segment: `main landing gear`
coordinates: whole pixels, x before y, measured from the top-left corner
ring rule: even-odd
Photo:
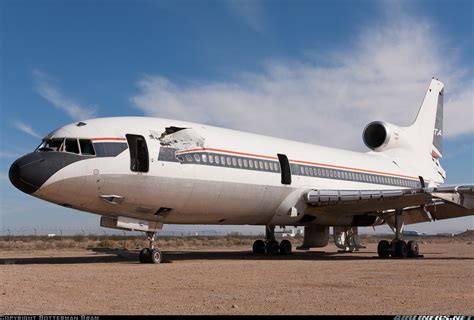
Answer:
[[[397,258],[412,258],[420,256],[419,251],[419,247],[417,242],[413,240],[409,241],[408,243],[401,239],[401,232],[404,225],[402,211],[398,209],[395,214],[395,238],[390,243],[386,240],[381,240],[378,245],[377,250],[379,258],[390,258],[388,257]]]
[[[277,241],[274,234],[275,226],[266,226],[266,234],[265,241],[261,240],[256,240],[253,244],[252,250],[254,254],[264,254],[266,253],[270,255],[282,254],[283,255],[290,255],[292,251],[292,243],[288,240],[283,240],[280,242]]]
[[[149,240],[150,244],[150,248],[144,248],[140,251],[139,255],[139,259],[140,263],[161,263],[162,259],[162,255],[161,251],[154,247],[155,236],[155,232],[146,232],[147,238]]]

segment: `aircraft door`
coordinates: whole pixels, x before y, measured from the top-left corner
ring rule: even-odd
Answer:
[[[291,171],[289,161],[286,155],[282,154],[278,154],[279,164],[280,162],[281,174],[281,183],[286,185],[290,185],[291,183]]]
[[[130,167],[131,171],[138,172],[149,172],[149,155],[147,146],[145,138],[143,136],[137,135],[127,134],[126,136],[129,148],[130,154]]]

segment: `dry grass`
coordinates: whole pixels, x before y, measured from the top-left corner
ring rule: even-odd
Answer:
[[[144,237],[134,236],[125,237],[121,236],[72,236],[54,237],[50,238],[43,236],[33,237],[35,236],[10,236],[0,237],[0,250],[40,250],[63,249],[79,249],[102,248],[113,248],[140,249],[148,246],[148,242]],[[226,236],[205,236],[183,237],[158,237],[155,243],[157,247],[165,249],[185,249],[205,247],[220,248],[245,247],[251,247],[253,242],[262,237],[254,236],[247,236],[230,235]]]
[[[63,249],[117,248],[132,249],[140,249],[148,246],[148,243],[143,236],[95,235],[91,235],[57,236],[53,237],[41,236],[29,236],[0,236],[0,250],[40,250]],[[183,237],[169,236],[157,237],[156,246],[166,250],[206,248],[237,248],[241,247],[250,248],[256,239],[262,239],[263,235],[250,236],[235,233],[224,236],[193,236]],[[453,237],[428,236],[418,237],[406,237],[405,240],[416,240],[422,243],[460,243],[464,242],[468,243],[472,243],[474,239],[474,231],[467,231]],[[361,235],[362,244],[376,243],[382,239],[391,239],[391,235],[376,236],[370,235]],[[295,247],[301,245],[303,237],[296,237],[294,238],[288,238]],[[329,243],[333,242],[332,236]]]

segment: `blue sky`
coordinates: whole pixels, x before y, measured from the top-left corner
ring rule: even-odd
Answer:
[[[77,212],[46,203],[23,194],[10,185],[7,176],[8,168],[15,158],[39,145],[39,137],[65,124],[81,118],[126,115],[144,115],[177,118],[360,151],[365,150],[360,137],[363,126],[371,120],[383,120],[402,125],[409,124],[414,117],[431,77],[437,76],[446,83],[444,166],[448,173],[448,183],[474,182],[473,164],[474,160],[473,71],[473,1],[151,1],[39,1],[5,0],[0,3],[1,22],[0,47],[0,175],[0,227],[41,225],[94,226],[98,224],[98,216]],[[472,217],[411,227],[429,231],[474,229]],[[303,121],[291,120],[296,112],[306,115]],[[271,113],[273,121],[261,122]]]

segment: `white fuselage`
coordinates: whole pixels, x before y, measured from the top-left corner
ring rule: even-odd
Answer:
[[[66,137],[92,139],[97,151],[99,145],[127,144],[126,134],[139,135],[145,137],[149,158],[148,172],[135,172],[131,170],[131,156],[128,148],[113,157],[92,157],[69,164],[50,177],[33,195],[58,204],[107,216],[122,216],[174,224],[241,224],[262,225],[275,224],[288,225],[297,224],[302,215],[289,215],[288,210],[305,210],[300,201],[302,191],[312,189],[363,190],[412,188],[420,185],[419,172],[410,164],[376,152],[360,153],[335,149],[181,121],[140,117],[123,117],[87,120],[83,126],[68,125],[53,132],[48,137]],[[278,154],[287,156],[291,169],[291,184],[282,184],[282,170]],[[188,128],[176,134],[163,138],[166,127]],[[175,151],[180,161],[168,156]],[[120,201],[106,201],[106,197],[119,199]],[[191,135],[181,134],[190,131]],[[167,149],[168,157],[164,153]]]

